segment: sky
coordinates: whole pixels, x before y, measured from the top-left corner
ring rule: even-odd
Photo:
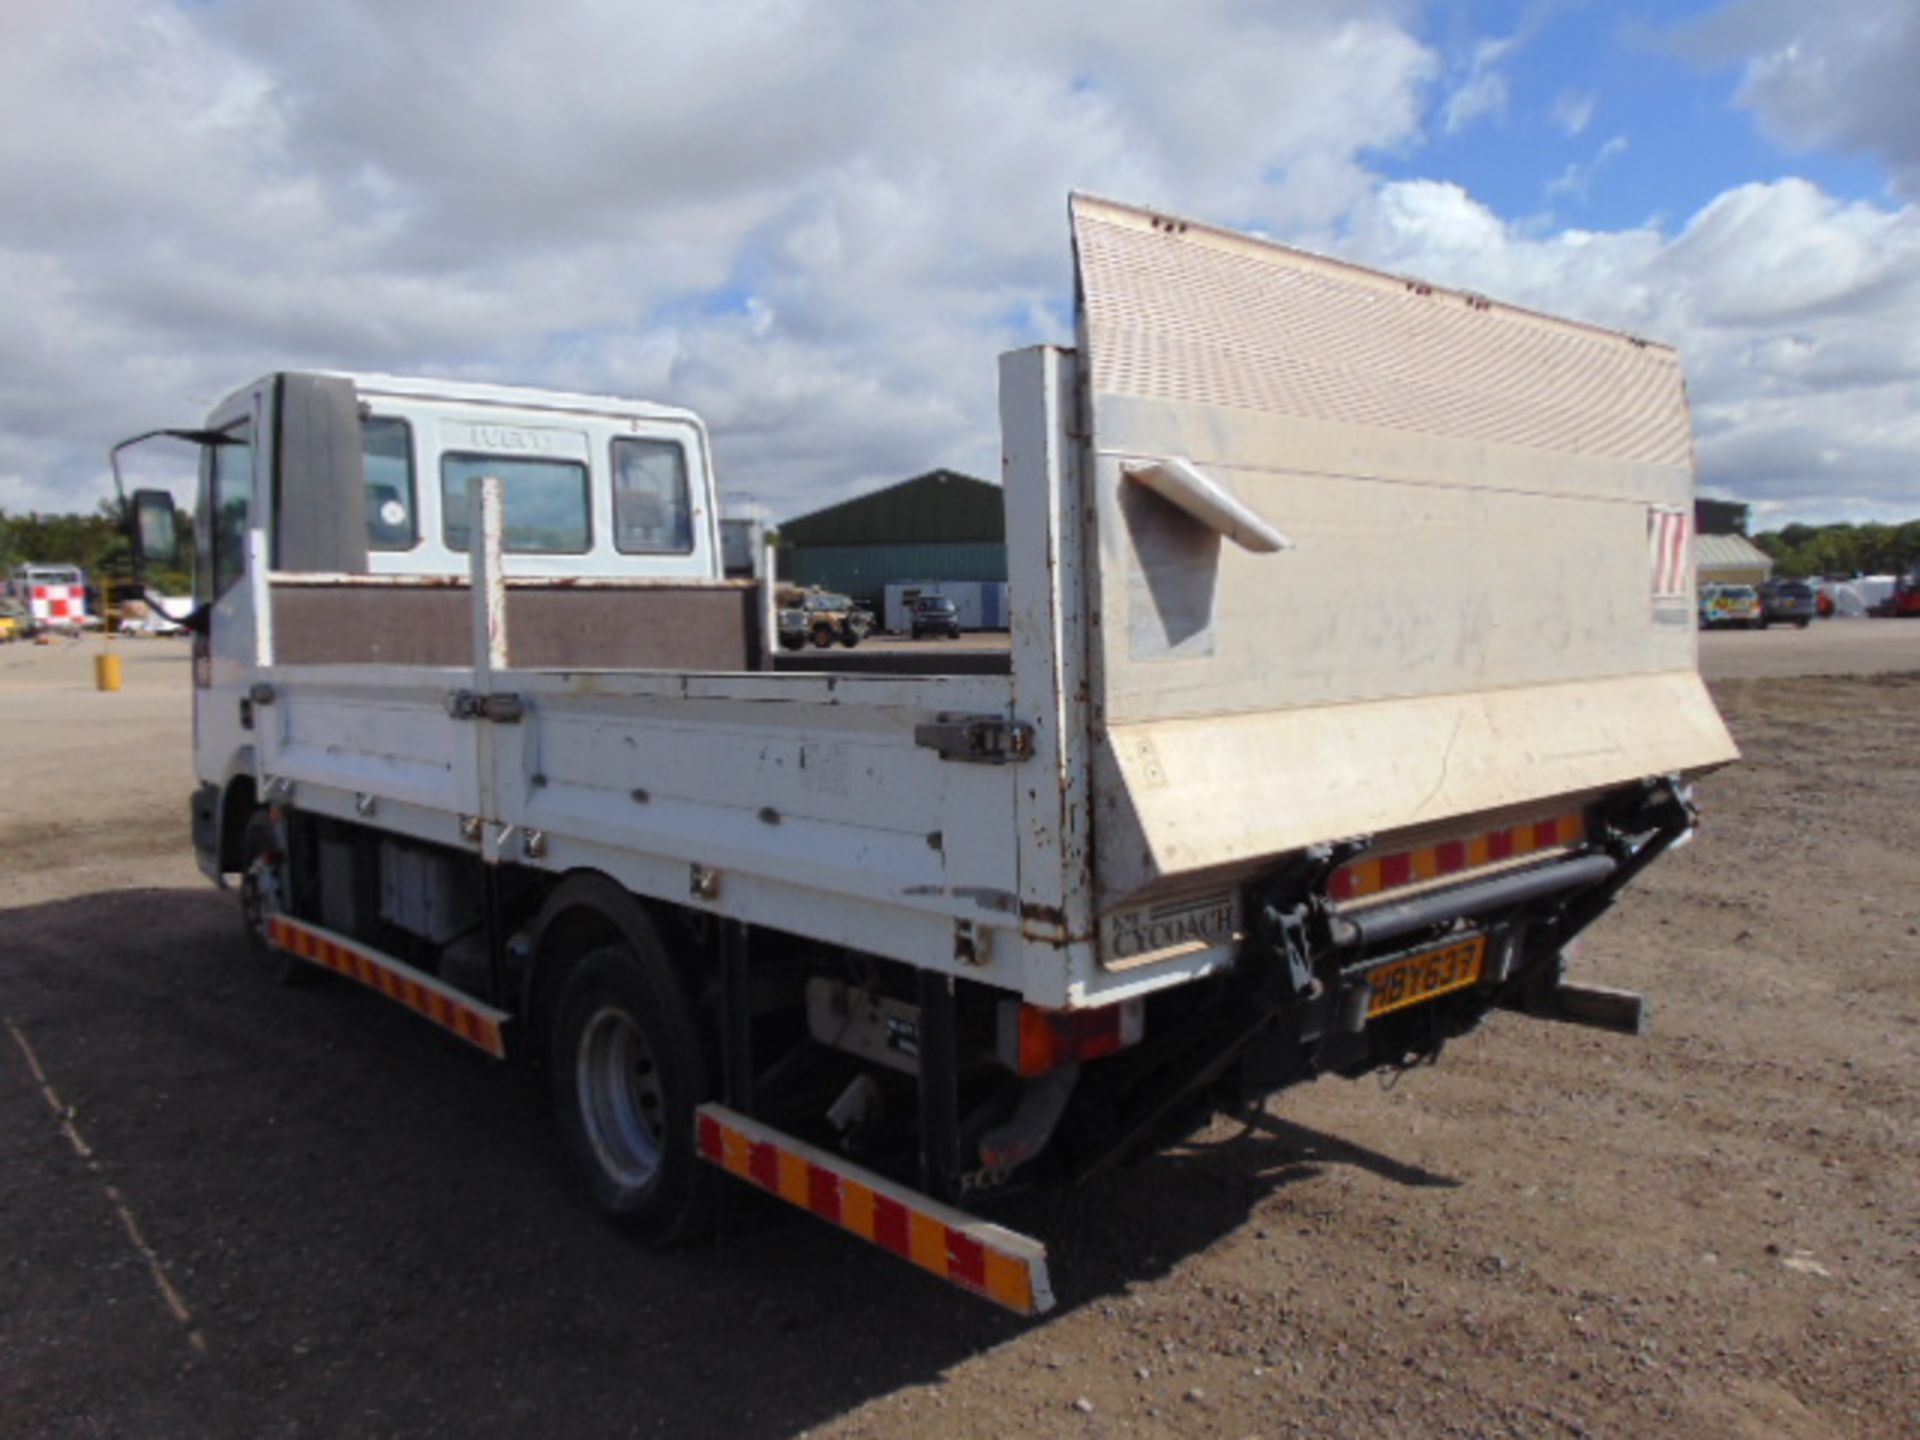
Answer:
[[[553,386],[691,406],[711,424],[723,490],[788,516],[939,466],[997,477],[996,355],[1007,348],[1072,340],[1067,194],[1079,188],[1675,344],[1689,379],[1702,492],[1751,502],[1754,526],[1920,516],[1920,3],[1910,0],[1104,0],[1099,6],[1004,0],[939,5],[863,0],[740,0],[724,6],[633,0],[327,0],[0,0],[0,509],[87,510],[109,491],[107,446],[139,429],[193,423],[226,391],[275,368],[349,368]]]

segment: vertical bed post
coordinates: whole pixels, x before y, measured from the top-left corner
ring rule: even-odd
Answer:
[[[468,491],[470,600],[472,625],[473,693],[483,707],[494,692],[498,673],[508,668],[510,655],[502,556],[502,484],[497,476],[480,476],[473,481]],[[473,728],[481,841],[480,858],[488,867],[498,865],[506,832],[500,821],[494,727],[483,711]],[[497,949],[496,937],[489,933],[489,952]]]

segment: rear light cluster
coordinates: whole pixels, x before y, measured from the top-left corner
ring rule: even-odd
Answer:
[[[1144,1034],[1144,1001],[1135,999],[1104,1007],[1075,1011],[1058,1011],[1016,1002],[1003,1003],[999,1012],[997,1055],[1003,1064],[1025,1079],[1042,1076],[1065,1065],[1102,1058],[1136,1044]]]

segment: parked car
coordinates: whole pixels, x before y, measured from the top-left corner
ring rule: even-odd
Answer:
[[[1760,624],[1762,630],[1775,623],[1790,623],[1804,630],[1818,613],[1817,597],[1812,586],[1800,580],[1782,580],[1770,582],[1758,588],[1762,609]]]
[[[1889,617],[1920,617],[1920,566],[1899,578],[1885,603],[1885,614]]]
[[[1701,586],[1699,592],[1700,628],[1707,629],[1726,627],[1743,628],[1758,628],[1764,623],[1761,599],[1755,586],[1740,584],[1707,584]]]
[[[807,591],[800,594],[796,604],[782,606],[778,614],[779,643],[786,650],[799,650],[809,643],[818,648],[828,648],[837,642],[848,648],[856,647],[871,630],[873,618],[870,612],[858,606],[847,596],[827,592]]]
[[[916,640],[928,635],[939,636],[943,635],[956,640],[962,635],[956,602],[944,596],[932,595],[918,597],[914,603],[911,624],[911,637]]]

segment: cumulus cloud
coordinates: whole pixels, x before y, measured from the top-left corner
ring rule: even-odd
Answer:
[[[1180,7],[1121,0],[1092,12],[998,0],[945,8],[776,0],[726,7],[352,1],[297,8],[265,0],[180,8],[163,0],[15,0],[0,58],[0,186],[37,202],[0,211],[0,295],[11,321],[0,341],[0,473],[45,504],[89,504],[101,488],[99,455],[113,434],[195,414],[226,388],[268,368],[308,365],[423,371],[643,394],[707,409],[730,482],[782,506],[943,463],[993,473],[995,351],[1038,338],[1066,339],[1065,193],[1076,187],[1137,197],[1230,222],[1322,227],[1360,201],[1373,181],[1361,154],[1412,141],[1435,58],[1408,33],[1402,0],[1307,0],[1272,13],[1229,0]]]
[[[1830,0],[1813,7],[1796,0],[1740,0],[1686,31],[1687,42],[1697,53],[1744,66],[1738,97],[1772,136],[1795,148],[1826,147],[1869,155],[1887,164],[1899,194],[1920,199],[1920,104],[1915,103],[1920,74],[1920,8],[1906,0]]]
[[[1761,517],[1865,518],[1910,515],[1920,499],[1920,223],[1920,210],[1840,202],[1802,179],[1741,186],[1716,198],[1673,234],[1652,225],[1616,232],[1569,230],[1543,236],[1504,221],[1455,185],[1421,181],[1387,184],[1356,218],[1349,242],[1377,264],[1676,345],[1690,385],[1703,487],[1755,502]]]
[[[1457,129],[1502,113],[1515,40],[1481,40],[1451,69],[1413,34],[1414,0],[1201,0],[1180,7],[1121,0],[1093,9],[998,0],[929,9],[865,0],[758,0],[722,7],[490,0],[175,3],[171,0],[9,0],[0,19],[0,399],[0,507],[89,508],[105,490],[103,451],[119,434],[196,417],[229,387],[274,368],[328,365],[553,385],[685,403],[710,416],[726,485],[788,513],[937,465],[996,473],[995,353],[1012,345],[1071,338],[1064,195],[1076,187],[1346,251],[1681,342],[1696,384],[1708,481],[1789,501],[1912,508],[1891,477],[1920,450],[1911,429],[1920,325],[1913,211],[1841,204],[1797,182],[1729,191],[1675,234],[1650,226],[1609,233],[1518,228],[1444,183],[1382,183],[1370,155],[1418,156],[1425,123]],[[1791,114],[1777,71],[1754,69],[1742,93],[1767,117]],[[1614,151],[1608,145],[1551,184],[1574,197]],[[1562,129],[1584,129],[1590,96],[1557,106]],[[1755,26],[1789,12],[1755,2],[1738,13]]]

